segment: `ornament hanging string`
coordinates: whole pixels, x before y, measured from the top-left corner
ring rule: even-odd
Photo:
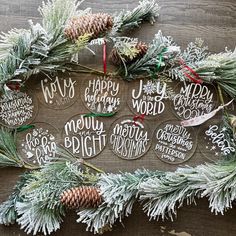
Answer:
[[[35,125],[24,125],[19,127],[15,130],[18,132],[22,132],[29,129],[35,128]]]
[[[167,48],[163,48],[160,53],[159,57],[159,61],[157,65],[156,72],[159,72],[161,70],[161,66],[163,61],[164,56],[163,58],[163,52],[164,54],[167,50]]]
[[[204,123],[216,115],[217,113],[218,112],[224,108],[230,105],[234,100],[232,100],[226,104],[219,106],[218,108],[207,114],[202,115],[197,117],[192,118],[188,120],[185,120],[181,121],[181,125],[185,127],[191,127],[200,125]]]
[[[155,68],[154,72],[151,73],[152,77],[152,79],[154,79],[155,81],[156,77],[156,73],[160,72],[162,63],[163,61],[163,53],[168,49],[165,48],[164,47],[158,56],[158,62],[156,66],[156,70]]]
[[[103,49],[103,70],[105,75],[106,75],[107,69],[107,44],[105,39],[104,38]]]
[[[12,90],[13,91],[19,91],[20,89],[20,84],[18,83],[7,83],[6,85],[8,89]]]
[[[193,69],[186,65],[186,64],[183,59],[180,59],[179,61],[182,66],[190,72],[190,74],[189,74],[185,72],[183,72],[185,76],[189,78],[192,82],[199,84],[203,83],[202,79],[200,77]],[[191,74],[194,76],[189,75]]]
[[[89,113],[84,115],[84,117],[111,117],[115,115],[117,113],[115,112],[113,113]]]
[[[137,125],[137,123],[135,123],[139,120],[142,122],[144,122],[145,116],[145,114],[141,114],[141,115],[134,116],[133,119],[133,123],[136,127]]]

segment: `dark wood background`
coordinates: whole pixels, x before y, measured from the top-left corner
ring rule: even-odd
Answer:
[[[197,37],[204,39],[212,52],[222,52],[227,45],[229,49],[234,49],[236,36],[236,0],[230,0],[225,1],[219,0],[159,0],[161,9],[159,18],[154,26],[147,24],[140,29],[136,30],[132,33],[132,37],[139,37],[142,41],[150,42],[154,35],[160,28],[165,35],[171,35],[180,46],[185,47],[189,41],[193,41]],[[231,209],[223,216],[214,216],[208,208],[208,203],[205,198],[197,202],[197,206],[188,206],[181,208],[178,212],[178,218],[173,222],[168,221],[162,222],[149,221],[138,205],[136,206],[132,215],[128,218],[124,220],[124,228],[119,222],[112,232],[107,233],[106,235],[117,236],[135,235],[139,236],[146,235],[151,236],[168,235],[187,236],[194,235],[199,236],[208,235],[213,236],[236,235],[236,209]],[[37,11],[38,6],[41,4],[41,0],[18,0],[14,1],[0,0],[0,31],[6,31],[12,28],[18,28],[27,27],[27,20],[31,19],[35,22],[40,21],[40,17]],[[109,148],[106,148],[102,154],[91,161],[107,171],[132,170],[143,167],[155,169],[174,170],[176,166],[166,164],[158,160],[151,151],[145,156],[138,160],[127,164],[127,162],[111,155]],[[77,113],[83,112],[87,111],[79,101],[70,108],[66,109],[65,112],[55,111],[50,113],[48,109],[39,104],[39,113],[35,121],[43,121],[55,124],[59,129],[63,127],[64,122]],[[96,12],[103,11],[111,13],[125,9],[133,9],[138,3],[138,1],[130,0],[121,0],[117,1],[111,0],[106,1],[98,0],[87,0],[81,7],[91,7]],[[22,170],[6,168],[0,170],[0,201],[5,200],[10,193],[14,184]],[[67,216],[61,230],[52,235],[63,236],[71,236],[75,235],[88,236],[93,234],[85,232],[85,225],[75,223],[76,215],[72,213]],[[17,225],[8,227],[0,226],[0,236],[6,236],[17,235],[21,236],[26,235]],[[99,48],[95,57],[90,55],[86,52],[83,56],[83,63],[101,65],[101,51]],[[195,156],[188,161],[187,164],[194,165],[207,161],[200,153],[198,148]],[[120,111],[119,116],[131,113],[127,107]],[[73,75],[80,79],[86,79],[81,75]],[[158,121],[150,124],[157,126]],[[171,112],[167,118],[173,118]],[[80,107],[79,112],[74,107]],[[110,123],[116,118],[113,118],[108,122]]]

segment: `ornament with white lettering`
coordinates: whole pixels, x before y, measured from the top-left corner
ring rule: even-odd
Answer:
[[[191,158],[194,153],[196,149],[197,144],[196,140],[196,136],[192,127],[185,127],[181,126],[179,121],[174,120],[170,121],[167,121],[161,124],[156,130],[154,134],[155,145],[154,149],[156,154],[161,160],[170,164],[179,164],[187,161]]]
[[[94,157],[100,153],[104,148],[106,144],[106,131],[104,123],[99,118],[90,116],[82,115],[76,115],[64,124],[63,137],[64,147],[70,151],[74,155],[78,157],[86,159]]]
[[[142,156],[149,150],[151,143],[150,131],[146,123],[142,121],[136,120],[129,116],[125,116],[120,118],[113,123],[110,129],[109,138],[109,143],[110,147],[114,154],[115,154],[121,158],[127,160],[132,160],[140,158]]]
[[[152,118],[156,117],[160,118],[160,115],[163,115],[166,108],[166,104],[168,96],[167,97],[166,83],[159,80],[144,80],[140,80],[134,83],[134,84],[129,91],[130,96],[131,95],[130,99],[128,99],[128,103],[132,111],[136,114],[145,114],[147,118]]]
[[[35,123],[34,128],[30,129],[26,129],[25,131],[17,133],[17,145],[22,157],[23,157],[24,161],[29,164],[33,164],[35,166],[41,166],[48,162],[54,157],[55,159],[58,136],[58,131],[52,126],[46,123]]]
[[[85,105],[91,112],[96,113],[112,113],[116,112],[121,108],[122,98],[122,94],[124,94],[124,91],[122,91],[124,88],[124,82],[116,78],[102,77],[99,77],[95,78],[85,79],[84,84],[82,87],[82,89],[81,93],[82,99]]]
[[[5,126],[13,128],[19,127],[19,126],[30,123],[34,118],[37,112],[37,105],[36,101],[34,101],[33,97],[24,92],[16,91],[8,91],[7,93],[3,94],[0,98],[0,122]]]
[[[208,123],[203,126],[199,133],[199,141],[200,149],[202,153],[208,160],[215,161],[223,157],[229,156],[234,154],[236,150],[235,140],[229,140],[227,136],[227,128],[221,125],[222,122],[216,121],[211,122],[211,124]]]
[[[38,97],[42,104],[52,109],[65,109],[69,107],[74,104],[77,99],[77,94],[76,94],[78,83],[75,79],[70,77],[69,75],[65,76],[59,75],[61,76],[56,76],[51,78],[47,77],[41,79],[40,84],[40,85],[37,89],[37,93]]]
[[[214,108],[217,102],[217,94],[213,85],[205,85],[194,83],[184,83],[180,82],[175,88],[176,94],[173,98],[172,103],[173,109],[178,118],[186,120],[187,119],[193,118],[210,113]]]

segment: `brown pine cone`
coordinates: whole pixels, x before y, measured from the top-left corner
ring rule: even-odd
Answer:
[[[139,44],[136,45],[136,49],[138,49],[139,53],[137,55],[138,59],[139,58],[143,57],[146,53],[148,49],[148,48],[147,44],[141,41],[137,43]]]
[[[102,35],[112,28],[113,24],[113,18],[109,14],[103,13],[98,13],[96,14],[88,14],[73,18],[69,21],[68,25],[65,30],[65,35],[73,41],[75,41],[81,36],[85,34],[92,34],[91,39],[97,38],[98,37]]]
[[[95,208],[99,206],[102,202],[102,196],[101,196],[98,188],[91,186],[84,186],[80,187],[77,187],[66,190],[61,194],[60,199],[61,203],[69,208],[74,209],[81,208],[79,207],[86,208]]]
[[[140,41],[141,42],[138,42],[136,46],[135,46],[138,51],[138,52],[134,59],[133,57],[132,59],[126,56],[124,56],[124,58],[127,64],[130,64],[139,59],[143,57],[146,53],[148,49],[148,47],[145,43]],[[119,54],[118,53],[116,48],[113,48],[110,54],[109,59],[112,63],[113,64],[118,66],[122,64],[122,62]]]

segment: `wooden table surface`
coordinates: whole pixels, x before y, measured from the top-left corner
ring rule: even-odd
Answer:
[[[236,0],[160,0],[159,3],[161,7],[160,16],[157,22],[154,26],[147,24],[140,29],[131,33],[132,37],[137,37],[146,42],[150,42],[156,32],[161,29],[164,35],[171,35],[181,47],[185,47],[188,42],[192,41],[196,38],[200,38],[204,39],[210,51],[215,52],[223,51],[226,46],[230,49],[234,49],[236,36]],[[124,220],[124,226],[118,223],[112,232],[105,234],[112,236],[122,236],[131,235],[140,236],[145,235],[152,236],[167,235],[188,236],[192,235],[199,236],[209,235],[210,236],[225,236],[236,235],[236,208],[227,211],[224,216],[214,216],[208,208],[207,198],[197,201],[197,206],[186,206],[178,210],[178,218],[173,222],[168,221],[162,222],[149,221],[137,204],[132,215],[128,218]],[[0,0],[0,31],[6,31],[12,28],[18,28],[27,27],[27,20],[32,19],[35,23],[41,20],[37,8],[41,4],[41,0],[18,0],[12,1],[4,0]],[[101,155],[104,156],[91,161],[108,171],[132,170],[143,166],[147,168],[157,168],[167,170],[173,170],[177,167],[163,163],[150,154],[150,158],[148,162],[143,158],[128,165],[127,162],[116,158],[109,159],[109,150],[105,150]],[[121,0],[117,1],[113,0],[88,0],[83,3],[82,8],[91,7],[95,12],[104,11],[110,13],[124,9],[132,9],[137,5],[138,1],[132,0]],[[0,201],[5,200],[10,193],[18,177],[22,170],[8,168],[0,170]],[[51,235],[62,236],[76,236],[74,235],[88,236],[93,234],[85,232],[85,225],[75,223],[76,218],[76,214],[69,213],[63,224],[62,229]],[[40,114],[35,121],[43,121],[47,118],[47,122],[52,123],[56,117],[58,128],[62,126],[66,114],[71,114],[66,120],[76,113],[72,108],[68,110],[65,115],[60,116],[60,112],[56,111],[51,115],[47,116],[48,110],[40,105],[39,110]],[[18,225],[14,225],[9,227],[0,226],[0,236],[9,236],[16,235],[22,236],[27,234],[20,230]],[[101,50],[98,50],[97,56],[83,54],[83,63],[96,64],[101,64]],[[198,150],[195,156],[186,164],[195,165],[206,161]],[[127,114],[128,108],[121,111],[121,115]]]

